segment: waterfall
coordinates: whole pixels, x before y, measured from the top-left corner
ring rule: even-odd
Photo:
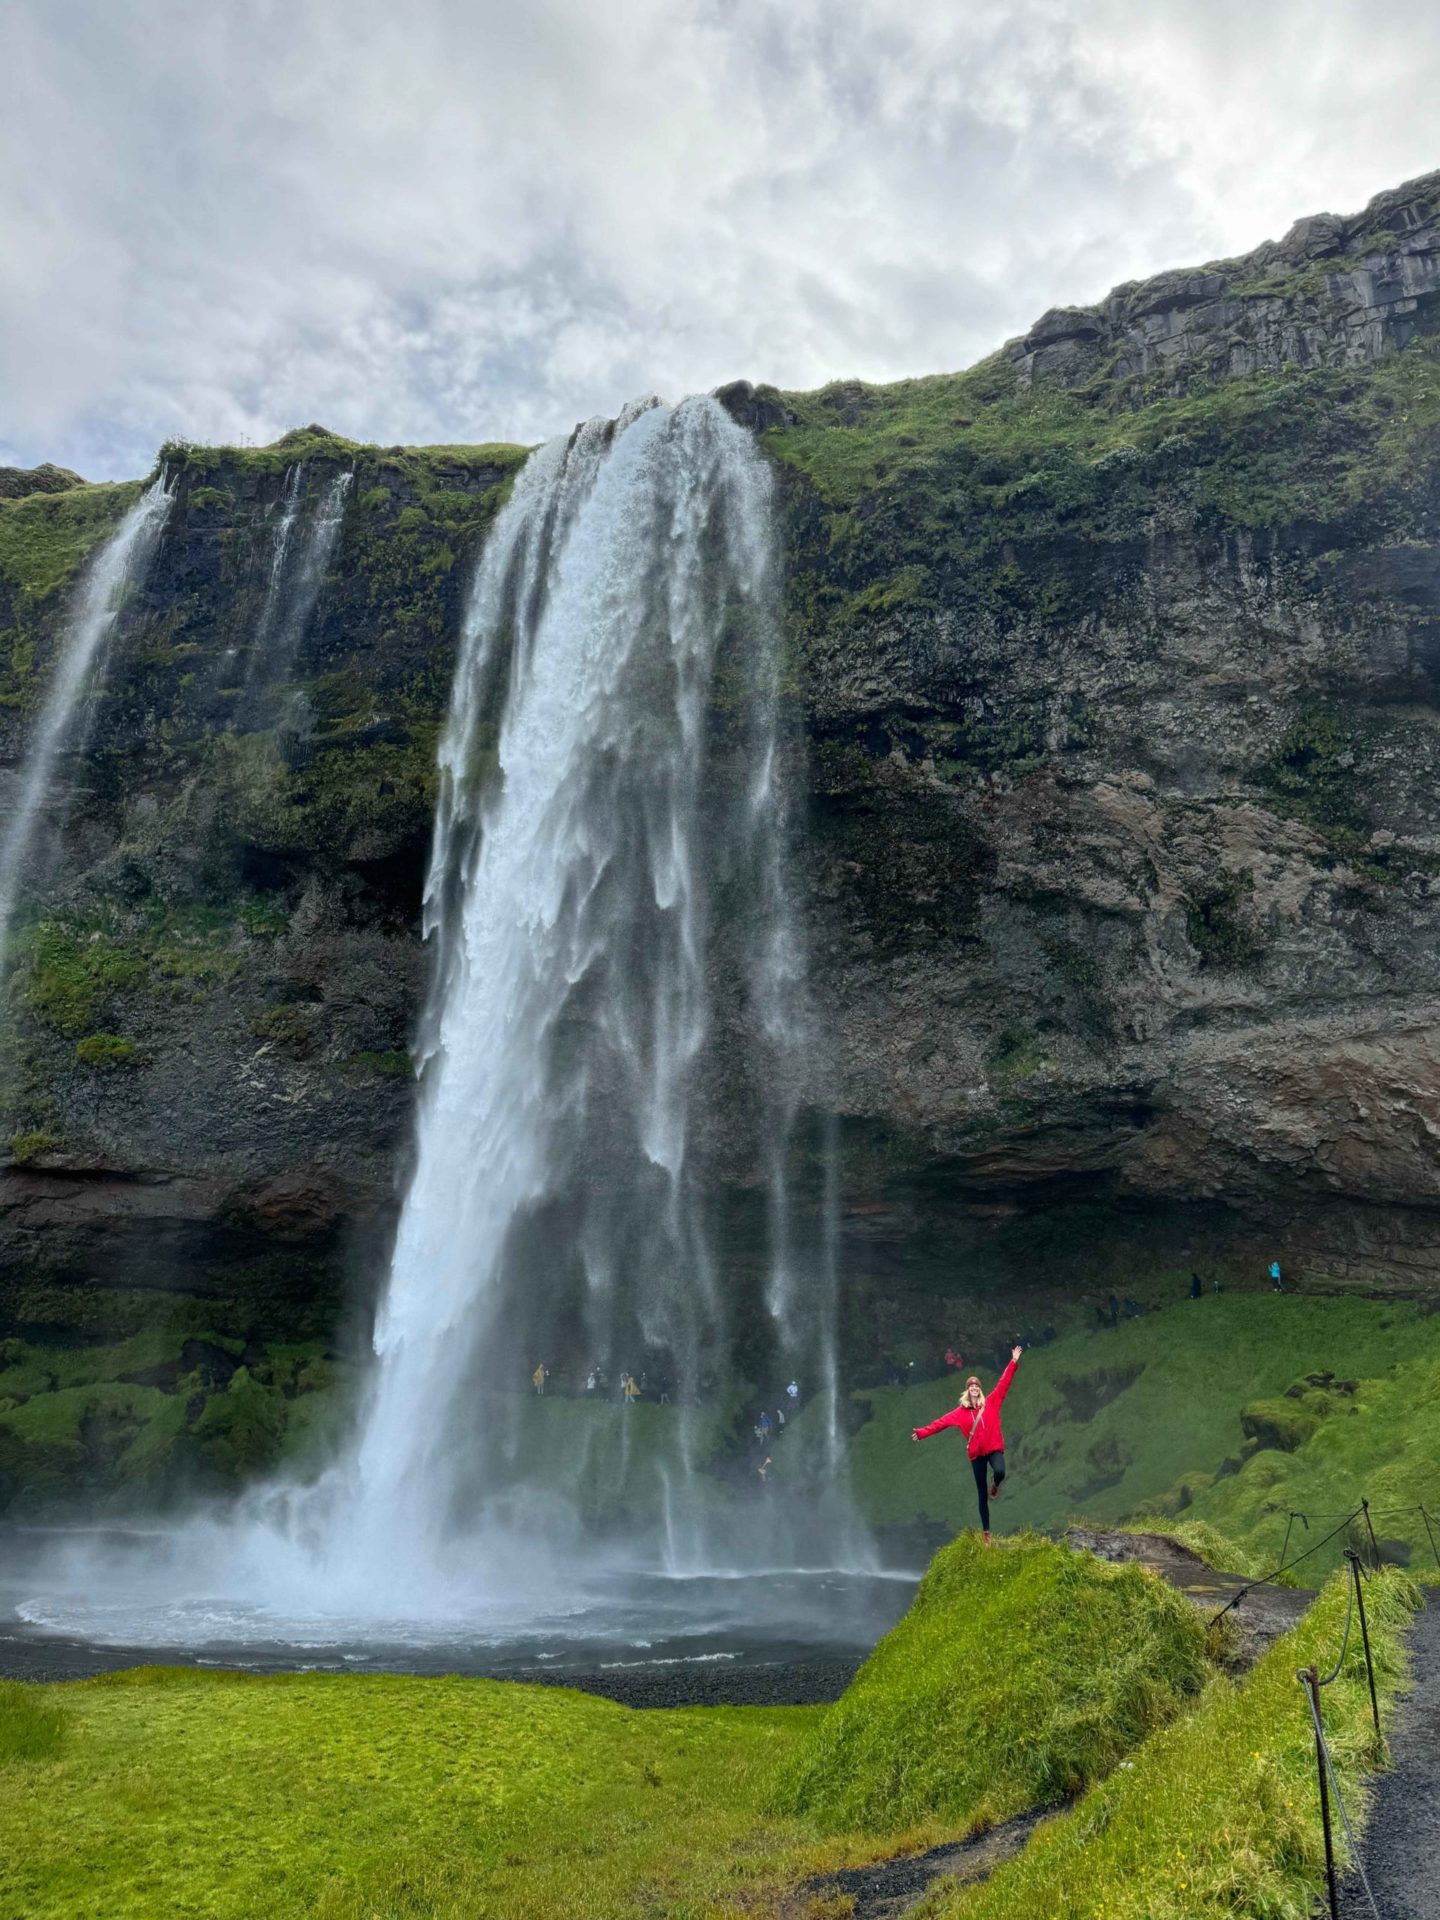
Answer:
[[[370,1594],[399,1577],[417,1594],[453,1539],[554,1515],[579,1456],[547,1475],[527,1459],[530,1368],[558,1355],[602,1375],[610,1422],[628,1421],[616,1398],[624,1372],[648,1371],[652,1398],[667,1394],[653,1525],[660,1549],[699,1541],[708,1504],[694,1484],[696,1439],[725,1404],[729,1342],[744,1337],[770,1394],[798,1369],[812,1392],[829,1383],[834,1279],[829,1234],[798,1228],[787,1174],[809,1065],[801,948],[786,892],[788,816],[778,716],[779,632],[770,473],[749,436],[712,400],[645,402],[538,450],[523,470],[487,541],[471,595],[439,757],[440,787],[424,914],[437,962],[424,1034],[415,1159],[377,1329],[374,1387],[350,1456],[331,1476],[326,1577]],[[736,1282],[700,1160],[748,1167],[760,1225],[757,1283]]]
[[[143,578],[156,547],[172,497],[162,474],[138,500],[88,565],[74,612],[60,646],[53,675],[32,734],[17,797],[0,844],[0,958],[5,953],[26,867],[30,863],[51,793],[56,766],[62,752],[74,745],[77,715],[129,591]]]
[[[244,679],[248,717],[255,721],[265,688],[272,692],[286,681],[316,604],[341,531],[345,504],[354,476],[349,470],[332,477],[323,489],[296,543],[295,532],[307,494],[303,464],[297,463],[287,470],[282,491],[265,597],[250,648]]]
[[[275,623],[276,612],[280,604],[288,551],[301,500],[302,464],[296,462],[287,469],[282,487],[279,516],[272,552],[270,569],[265,598],[257,626],[252,656],[252,666],[263,650],[264,643]]]

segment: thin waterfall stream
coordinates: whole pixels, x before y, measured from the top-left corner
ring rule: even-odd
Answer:
[[[346,502],[353,483],[353,472],[343,471],[325,480],[307,514],[307,475],[302,462],[287,469],[280,498],[266,590],[244,667],[241,716],[251,722],[263,719],[278,693],[282,704],[293,665],[315,608],[342,529]]]
[[[127,596],[144,575],[155,550],[172,498],[162,473],[140,497],[86,567],[76,604],[31,737],[17,792],[0,844],[0,962],[4,957],[29,864],[35,858],[62,754],[74,745],[78,718]]]

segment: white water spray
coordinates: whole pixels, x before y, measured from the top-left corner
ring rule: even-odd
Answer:
[[[17,797],[0,844],[0,959],[5,953],[27,863],[31,860],[51,795],[56,767],[62,752],[74,744],[77,717],[129,591],[142,580],[156,546],[172,498],[162,474],[138,500],[88,566],[75,610],[63,639],[52,678],[32,734]]]

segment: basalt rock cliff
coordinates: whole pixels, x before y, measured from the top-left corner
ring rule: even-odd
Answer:
[[[1313,218],[1248,257],[1121,288],[1093,309],[1058,309],[972,371],[880,388],[845,382],[806,396],[737,384],[720,395],[774,458],[784,520],[794,765],[807,790],[796,878],[829,1048],[812,1090],[840,1119],[847,1362],[857,1379],[928,1348],[962,1296],[986,1296],[997,1329],[1145,1269],[1253,1271],[1277,1249],[1314,1284],[1440,1290],[1440,174],[1379,197],[1358,219]],[[371,449],[310,427],[265,450],[166,448],[176,496],[154,564],[121,616],[85,736],[52,803],[51,859],[15,945],[3,1031],[6,1158],[0,1182],[0,1464],[14,1488],[89,1472],[106,1485],[163,1416],[185,1432],[190,1467],[225,1477],[271,1455],[297,1402],[323,1384],[381,1266],[410,1139],[412,1041],[427,979],[418,923],[440,725],[471,566],[523,449]],[[12,798],[78,567],[136,494],[63,478],[9,488],[0,510],[0,803]],[[277,520],[299,468],[304,501],[353,472],[341,532],[304,632],[258,646]],[[37,1389],[78,1398],[63,1461],[20,1417]],[[742,1216],[754,1170],[726,1163],[723,1091],[710,1150]]]

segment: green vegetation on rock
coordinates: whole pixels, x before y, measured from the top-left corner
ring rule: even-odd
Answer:
[[[113,530],[142,492],[143,481],[80,486],[61,493],[36,493],[19,500],[0,501],[0,582],[19,591],[32,604],[63,586],[93,549]]]
[[[852,632],[907,614],[930,613],[1009,620],[1026,613],[1072,622],[1102,607],[1141,563],[1148,534],[1185,525],[1215,534],[1226,527],[1260,534],[1300,526],[1350,529],[1351,536],[1401,535],[1426,513],[1425,479],[1440,446],[1440,346],[1420,341],[1404,352],[1364,367],[1266,373],[1218,382],[1196,379],[1188,393],[1132,408],[1108,378],[1075,392],[1042,385],[1019,391],[1003,354],[966,371],[874,387],[853,381],[783,398],[796,423],[768,431],[765,444],[803,484],[790,503],[796,607],[806,625]]]
[[[122,1036],[102,1032],[89,1035],[77,1043],[75,1051],[77,1060],[84,1065],[106,1070],[133,1068],[144,1064],[144,1053],[134,1042]]]

